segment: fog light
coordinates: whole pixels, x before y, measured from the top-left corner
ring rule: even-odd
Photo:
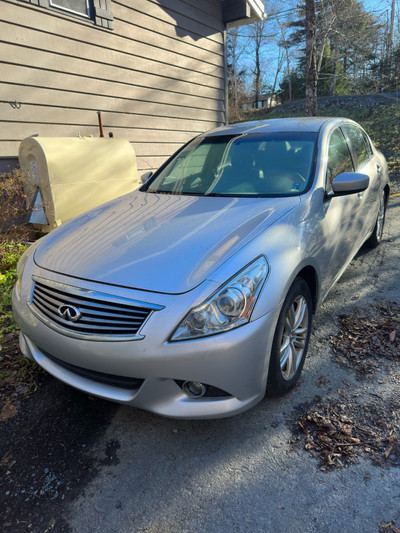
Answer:
[[[193,398],[199,398],[205,395],[206,391],[207,391],[207,387],[201,383],[193,381],[185,381],[182,385],[182,389],[188,397]]]

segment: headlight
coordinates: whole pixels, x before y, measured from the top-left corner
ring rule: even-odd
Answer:
[[[232,329],[249,322],[251,314],[261,289],[268,273],[268,265],[266,260],[262,255],[242,270],[221,287],[204,303],[190,311],[169,340],[173,341],[184,340],[208,336]]]

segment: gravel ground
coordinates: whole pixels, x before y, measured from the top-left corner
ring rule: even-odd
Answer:
[[[400,525],[400,476],[397,440],[400,436],[398,428],[400,368],[398,359],[380,357],[371,372],[360,374],[355,366],[340,364],[332,347],[332,338],[340,334],[340,315],[369,314],[377,319],[369,304],[386,307],[400,304],[400,203],[399,188],[394,187],[388,210],[384,241],[375,251],[360,251],[315,317],[309,352],[299,386],[282,399],[267,398],[252,410],[230,419],[211,421],[179,421],[164,419],[137,409],[118,406],[88,397],[42,374],[39,389],[20,401],[15,417],[0,423],[0,530],[5,532],[64,533],[188,533],[241,532],[296,533],[301,532],[330,533],[395,531],[390,524]],[[359,439],[354,427],[374,412],[392,428],[391,441],[382,442],[379,460],[363,446],[354,446],[350,461],[342,453],[335,467],[324,469],[323,450],[313,446],[319,429],[311,425],[312,419],[327,406],[340,405],[339,422],[347,428],[341,432]],[[309,422],[309,434],[301,429],[298,421]],[[376,428],[378,438],[391,428]]]

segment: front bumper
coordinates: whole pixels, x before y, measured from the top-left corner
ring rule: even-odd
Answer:
[[[176,321],[171,322],[171,308],[176,309],[176,296],[156,295],[156,303],[165,306],[164,310],[154,313],[143,329],[144,339],[122,342],[104,342],[72,338],[55,331],[47,326],[31,313],[27,305],[27,299],[20,298],[15,290],[13,300],[15,318],[21,329],[20,346],[23,354],[33,360],[58,379],[84,392],[109,400],[141,408],[165,416],[176,418],[217,418],[237,414],[253,406],[263,398],[266,386],[270,351],[279,308],[252,322],[233,330],[207,338],[170,343],[165,341]],[[178,383],[187,380],[196,381],[225,391],[229,396],[189,398],[182,390]],[[73,371],[71,365],[101,373],[140,379],[140,384],[130,387],[104,383]],[[178,296],[183,309],[189,309],[186,299],[193,301],[193,294]],[[130,296],[140,299],[139,291],[131,291]],[[113,292],[120,290],[112,286]],[[85,282],[85,286],[94,285]]]

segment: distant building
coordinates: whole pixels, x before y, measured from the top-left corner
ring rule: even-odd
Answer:
[[[249,23],[264,18],[264,7],[261,0],[100,0],[9,0],[1,2],[1,40],[0,47],[1,73],[0,98],[0,171],[16,163],[19,144],[22,139],[31,135],[50,136],[99,136],[97,110],[101,111],[106,137],[111,131],[116,137],[128,139],[134,146],[138,159],[138,172],[159,167],[174,151],[196,134],[225,123],[226,115],[226,77],[224,31],[229,27]]]
[[[257,102],[254,96],[246,98],[243,104],[243,110],[248,110],[262,108],[271,108],[276,106],[280,104],[280,99],[278,95],[270,93],[266,93],[259,96]]]

